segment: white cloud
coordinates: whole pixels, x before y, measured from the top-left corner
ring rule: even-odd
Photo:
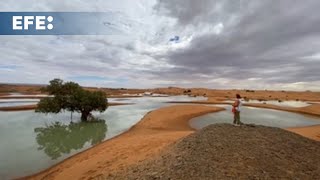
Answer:
[[[320,55],[319,33],[314,26],[320,23],[320,17],[307,15],[313,13],[318,1],[314,0],[292,3],[287,0],[275,3],[252,1],[170,0],[90,0],[75,0],[71,1],[59,0],[8,0],[1,3],[0,11],[63,11],[110,12],[114,15],[114,19],[125,34],[105,36],[0,36],[0,82],[21,83],[46,83],[51,79],[58,77],[69,80],[73,77],[97,77],[97,80],[79,80],[82,85],[117,87],[140,87],[173,86],[223,88],[252,88],[256,89],[277,88],[298,90],[309,89],[320,89],[320,84],[317,80]],[[179,36],[179,41],[173,43],[168,40],[175,36]],[[295,19],[304,19],[304,21],[294,25]]]

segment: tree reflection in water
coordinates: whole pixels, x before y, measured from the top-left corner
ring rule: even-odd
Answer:
[[[71,150],[78,150],[82,148],[87,142],[93,145],[102,142],[105,138],[107,130],[107,126],[104,120],[92,122],[88,122],[70,123],[69,125],[65,125],[59,122],[56,122],[50,125],[46,125],[46,127],[35,128],[34,130],[37,135],[36,140],[39,146],[37,150],[44,150],[45,153],[54,160],[60,158],[63,154],[67,154],[71,152]]]

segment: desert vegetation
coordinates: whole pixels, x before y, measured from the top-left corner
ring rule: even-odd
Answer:
[[[37,108],[34,112],[41,113],[59,113],[65,110],[72,112],[70,113],[77,112],[81,113],[81,121],[88,121],[90,116],[91,120],[93,117],[91,113],[93,111],[97,111],[102,112],[106,110],[108,106],[108,103],[106,95],[103,91],[89,91],[82,88],[79,84],[72,82],[68,82],[64,83],[62,79],[55,79],[51,81],[50,80],[50,84],[41,90],[45,92],[52,96],[44,98],[39,102]]]

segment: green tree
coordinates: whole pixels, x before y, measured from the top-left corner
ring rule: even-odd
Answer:
[[[73,82],[68,82],[64,83],[61,79],[55,79],[51,81],[50,80],[50,84],[41,90],[48,92],[51,97],[47,97],[42,99],[38,104],[37,108],[35,111],[39,113],[59,113],[64,110],[67,110],[71,112],[77,112],[81,113],[81,121],[87,121],[88,117],[92,116],[91,111],[97,111],[102,112],[106,110],[108,106],[107,98],[105,93],[101,91],[96,91],[92,92],[84,89],[78,84]]]

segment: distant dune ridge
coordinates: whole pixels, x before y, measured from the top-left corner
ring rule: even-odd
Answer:
[[[259,126],[250,126],[236,127],[226,124],[218,124],[209,126],[176,142],[160,155],[149,160],[144,161],[121,172],[107,176],[106,179],[320,179],[320,143],[286,131],[281,129]]]
[[[290,100],[313,101],[320,102],[320,92],[302,91],[304,92],[284,91],[258,90],[220,90],[216,89],[196,88],[189,88],[169,87],[165,88],[143,89],[138,89],[116,88],[107,88],[87,87],[83,87],[86,89],[92,91],[101,90],[107,93],[108,96],[115,95],[120,96],[124,94],[138,94],[146,92],[151,92],[156,94],[179,95],[204,96],[208,97],[212,100],[224,100],[234,98],[237,93],[241,94],[241,96],[250,99],[273,100]],[[40,94],[43,85],[28,85],[0,84],[0,96],[5,96],[11,93],[36,94]]]

